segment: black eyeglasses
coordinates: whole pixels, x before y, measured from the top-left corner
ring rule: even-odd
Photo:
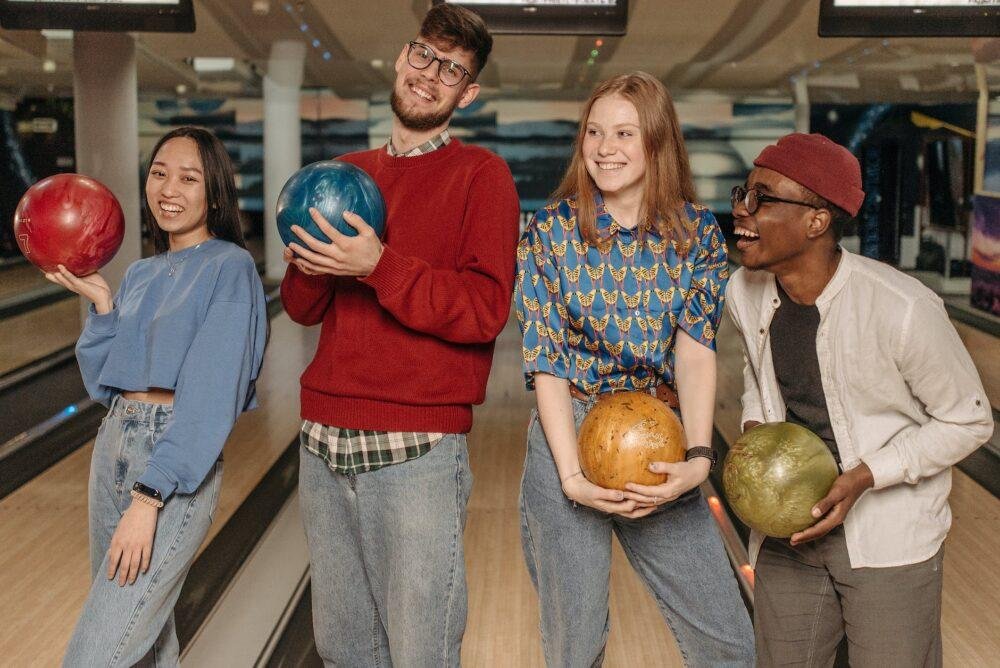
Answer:
[[[761,204],[771,202],[785,203],[805,206],[814,209],[824,208],[806,202],[790,200],[776,197],[760,193],[755,189],[747,189],[743,186],[735,186],[731,192],[731,203],[733,210],[741,203],[746,207],[748,214],[752,215],[756,212]]]
[[[471,82],[474,78],[467,68],[452,60],[437,57],[434,51],[428,46],[416,41],[410,41],[408,44],[407,61],[414,69],[423,70],[432,65],[436,60],[439,64],[437,73],[438,78],[442,83],[450,87],[457,86],[467,75]]]

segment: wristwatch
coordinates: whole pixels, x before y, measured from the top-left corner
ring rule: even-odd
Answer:
[[[710,447],[699,446],[688,448],[685,455],[685,460],[688,461],[694,458],[703,457],[710,460],[710,470],[714,469],[717,462],[718,456],[715,450]]]
[[[159,508],[163,506],[163,501],[161,493],[157,490],[138,481],[134,483],[132,490],[134,493],[139,494],[155,501]]]

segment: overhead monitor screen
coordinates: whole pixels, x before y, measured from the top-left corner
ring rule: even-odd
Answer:
[[[192,0],[0,0],[0,26],[9,29],[68,29],[84,31],[138,31],[161,32],[192,32],[196,29]]]
[[[819,35],[825,37],[857,36],[862,37],[925,36],[1000,36],[1000,0],[821,0],[819,24]]]
[[[628,0],[433,0],[433,4],[450,3],[467,7],[481,15],[493,33],[510,34],[573,34],[622,35],[626,33]]]

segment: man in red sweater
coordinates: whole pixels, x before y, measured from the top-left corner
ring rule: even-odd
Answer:
[[[339,234],[315,211],[310,213],[332,242],[324,244],[293,227],[301,240],[284,251],[288,267],[281,294],[288,316],[302,325],[322,324],[318,351],[301,378],[302,444],[299,491],[311,557],[314,628],[318,652],[328,665],[458,666],[467,610],[463,547],[465,513],[472,482],[465,437],[472,424],[472,405],[483,402],[496,338],[507,321],[512,293],[519,214],[519,201],[508,167],[499,156],[449,137],[448,126],[454,109],[469,106],[480,92],[477,82],[493,41],[480,17],[455,5],[441,4],[430,9],[416,39],[404,45],[394,67],[397,73],[391,100],[394,116],[391,141],[382,148],[341,156],[371,174],[385,196],[387,230],[381,243],[367,223],[351,213],[343,216],[359,233],[354,238]]]

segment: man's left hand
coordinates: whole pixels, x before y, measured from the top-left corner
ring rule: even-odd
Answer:
[[[823,518],[812,526],[791,536],[790,541],[793,546],[820,538],[842,523],[850,510],[863,492],[874,485],[873,475],[867,464],[863,463],[843,473],[834,481],[829,493],[814,506],[811,513],[814,518]]]
[[[365,277],[371,274],[380,259],[383,247],[373,229],[359,216],[350,212],[344,212],[343,219],[358,232],[358,236],[348,237],[337,230],[315,209],[310,209],[310,215],[322,232],[330,239],[330,243],[325,243],[311,236],[301,227],[294,225],[290,228],[302,241],[302,243],[293,242],[288,246],[311,272],[343,276]]]

